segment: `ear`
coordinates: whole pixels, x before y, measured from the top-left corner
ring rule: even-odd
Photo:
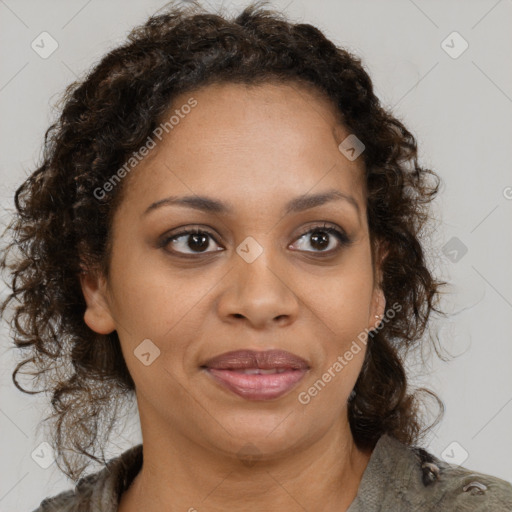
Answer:
[[[388,253],[388,249],[379,244],[377,248],[376,267],[374,274],[375,277],[374,282],[374,289],[372,295],[372,301],[370,309],[370,316],[368,322],[368,330],[374,330],[379,325],[384,317],[386,304],[386,299],[382,287],[382,264]]]
[[[368,328],[370,331],[375,329],[381,322],[384,317],[386,303],[385,294],[379,286],[374,289],[372,297],[372,305],[370,309],[370,314],[368,322]]]
[[[84,321],[92,330],[100,334],[109,334],[115,330],[115,323],[108,304],[106,288],[106,282],[103,276],[100,276],[93,272],[83,271],[80,275],[81,288],[86,302],[86,310],[84,314]]]

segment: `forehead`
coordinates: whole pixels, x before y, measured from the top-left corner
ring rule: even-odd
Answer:
[[[364,165],[361,158],[350,162],[338,149],[339,143],[351,133],[339,123],[339,115],[329,99],[314,88],[295,83],[285,84],[267,83],[259,85],[231,84],[211,85],[177,96],[162,119],[162,123],[173,119],[153,150],[137,167],[131,177],[126,195],[146,203],[166,194],[191,194],[230,197],[232,202],[253,200],[257,203],[267,199],[274,201],[322,189],[335,187],[364,199]],[[193,108],[183,106],[195,104]]]

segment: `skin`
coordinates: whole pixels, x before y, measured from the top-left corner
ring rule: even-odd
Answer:
[[[192,95],[199,102],[137,167],[125,182],[124,197],[113,219],[113,246],[109,280],[92,272],[81,277],[87,308],[83,320],[97,333],[118,332],[125,360],[135,383],[144,447],[143,467],[121,499],[119,511],[205,510],[218,512],[232,509],[300,511],[306,510],[345,511],[353,500],[371,453],[357,449],[347,420],[347,400],[363,364],[365,347],[306,405],[300,403],[297,396],[314,384],[363,331],[377,326],[375,315],[384,315],[385,302],[372,261],[366,211],[363,157],[350,161],[338,150],[338,144],[350,133],[339,124],[332,104],[312,88],[303,85],[267,84],[255,86],[235,84],[211,85],[176,98],[173,109],[185,104]],[[283,397],[268,401],[248,401],[222,388],[198,367],[207,359],[234,349],[277,349],[289,350],[307,360],[311,368],[297,387]],[[206,195],[232,205],[233,214],[213,214],[181,206],[164,206],[142,215],[149,205],[168,196]],[[333,201],[298,213],[283,214],[283,206],[292,198],[334,189],[355,198],[359,211],[346,200]],[[214,236],[206,248],[207,254],[187,245],[191,238],[183,235],[178,245],[157,246],[164,234],[173,235],[179,227],[208,229]],[[326,221],[347,232],[353,243],[342,246],[333,235],[328,235],[328,246],[315,245],[312,235],[301,234]],[[161,350],[159,356],[147,367],[133,353],[143,339],[149,339]],[[235,251],[249,235],[263,248],[263,253],[250,264]],[[249,463],[239,454],[249,443],[259,460]],[[193,254],[191,259],[180,258],[173,250]]]

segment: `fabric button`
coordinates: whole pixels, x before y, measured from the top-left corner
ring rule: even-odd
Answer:
[[[440,468],[435,464],[431,462],[424,462],[421,467],[423,472],[423,481],[424,485],[428,485],[437,480],[439,476],[440,472]]]
[[[463,487],[463,492],[468,492],[473,495],[480,495],[484,494],[487,489],[487,486],[477,481],[472,481]]]

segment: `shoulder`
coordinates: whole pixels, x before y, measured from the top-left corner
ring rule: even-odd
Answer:
[[[64,491],[52,497],[44,499],[33,512],[73,512],[77,511],[84,512],[116,512],[120,495],[130,484],[142,465],[142,443],[127,450],[117,457],[108,461],[105,467],[99,471],[81,478],[76,484],[74,489]]]
[[[447,463],[420,447],[408,446],[389,436],[383,436],[377,444],[367,469],[376,477],[379,471],[389,475],[387,483],[387,496],[382,497],[392,505],[389,510],[455,511],[453,512],[476,511],[512,512],[512,484],[499,478]]]
[[[74,489],[67,490],[51,497],[45,498],[33,512],[63,512],[79,510],[79,506],[91,503],[91,497],[94,491],[94,487],[98,485],[98,482],[105,480],[105,476],[102,470],[79,480]],[[83,510],[89,510],[87,507]]]
[[[108,488],[109,474],[104,470],[107,468],[80,479],[74,489],[67,490],[51,497],[45,498],[33,512],[62,512],[81,511],[88,512],[94,510],[98,501],[98,495],[101,494],[104,500],[109,498],[103,491]],[[97,508],[95,510],[104,510]]]

